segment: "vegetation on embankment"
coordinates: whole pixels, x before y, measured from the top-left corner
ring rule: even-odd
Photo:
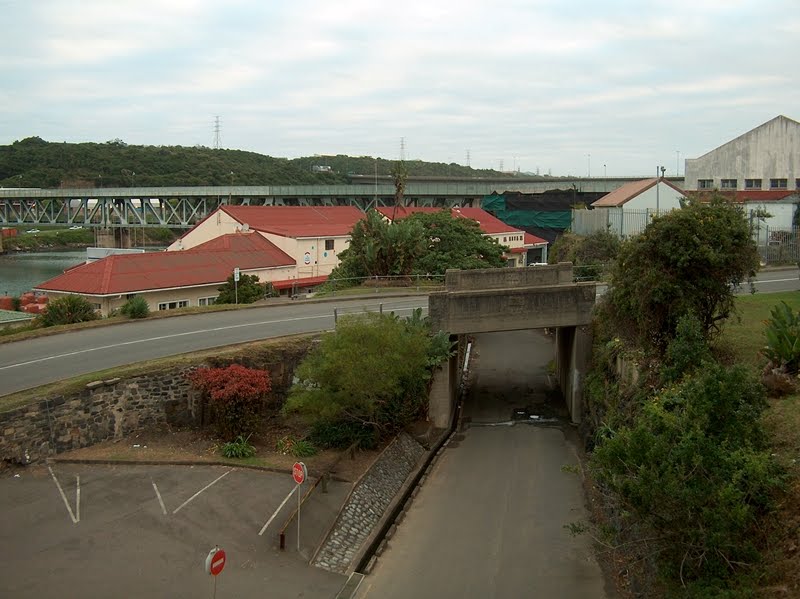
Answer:
[[[623,565],[625,587],[629,596],[723,598],[769,596],[769,589],[782,586],[797,592],[797,579],[789,579],[781,567],[799,540],[796,512],[793,526],[776,528],[777,519],[796,502],[790,491],[798,476],[775,451],[784,441],[773,416],[777,404],[769,405],[761,377],[764,308],[778,302],[777,296],[761,295],[755,299],[733,297],[732,284],[747,281],[757,266],[757,256],[746,221],[734,207],[713,201],[656,218],[642,235],[623,243],[611,273],[610,290],[596,311],[593,364],[588,379],[584,428],[590,453],[590,466],[606,515],[593,531]],[[790,400],[781,406],[796,414],[797,402]],[[736,321],[734,307],[742,306],[746,318]],[[796,459],[798,444],[783,449]]]
[[[0,147],[0,187],[27,187],[50,188],[67,187],[90,188],[148,186],[253,185],[347,184],[350,174],[387,177],[391,174],[395,161],[369,157],[317,156],[292,159],[278,158],[245,151],[202,147],[129,145],[118,139],[100,143],[64,143],[48,142],[38,137],[31,137]],[[407,161],[405,166],[411,176],[513,177],[496,171],[475,169],[454,164]]]
[[[18,231],[17,235],[3,238],[3,250],[7,252],[22,252],[75,249],[90,247],[96,245],[95,230],[88,227],[76,229],[71,229],[67,227],[49,227],[45,225],[24,225],[15,227]],[[136,229],[134,244],[138,247],[159,249],[173,242],[183,231],[160,227],[149,227]]]

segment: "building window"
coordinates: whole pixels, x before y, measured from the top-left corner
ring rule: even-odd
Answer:
[[[757,189],[761,189],[762,185],[762,179],[745,179],[745,189],[750,190]]]
[[[198,298],[198,305],[201,306],[209,306],[215,304],[216,298],[216,296],[212,297]]]
[[[158,311],[177,309],[175,308],[181,308],[188,307],[190,301],[186,300],[181,300],[177,301],[167,302],[162,302],[158,304]]]
[[[713,179],[698,179],[698,189],[712,189],[713,187]]]
[[[326,239],[325,242],[325,250],[328,251],[332,251],[334,248],[334,240],[332,239]]]
[[[721,186],[720,184],[721,189],[736,189],[737,187],[737,180],[735,179],[721,179]]]
[[[795,185],[796,189],[800,189],[800,178],[797,178],[795,181]]]
[[[786,178],[778,178],[776,179],[770,179],[770,189],[787,189],[787,184],[788,182]]]

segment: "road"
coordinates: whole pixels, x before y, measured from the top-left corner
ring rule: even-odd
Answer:
[[[553,354],[552,339],[535,330],[476,335],[472,387],[463,413],[473,421],[462,437],[452,441],[434,467],[371,574],[361,584],[357,599],[445,598],[482,599],[516,597],[557,597],[567,599],[616,597],[609,589],[588,537],[571,535],[563,526],[588,519],[580,473],[561,470],[563,466],[577,467],[578,461],[573,431],[565,418],[548,426],[524,424],[488,426],[492,423],[508,423],[514,408],[527,407],[537,415],[549,417],[565,413],[563,402],[548,401],[546,367]]]
[[[384,310],[407,314],[416,307],[427,307],[427,296],[382,299],[362,297],[354,299],[307,303],[299,302],[283,305],[232,311],[190,315],[172,318],[129,323],[80,331],[0,345],[0,396],[79,375],[152,359],[285,335],[316,332],[333,329],[333,311],[337,308],[340,314],[365,310],[377,311],[382,302]],[[757,288],[761,293],[800,289],[797,269],[765,271],[758,276]]]
[[[83,374],[157,358],[280,336],[329,330],[334,327],[334,308],[340,315],[363,311],[378,311],[382,303],[384,311],[393,311],[406,316],[416,307],[427,307],[427,296],[399,298],[364,298],[318,302],[294,302],[289,304],[135,322],[83,330],[0,345],[0,396]]]

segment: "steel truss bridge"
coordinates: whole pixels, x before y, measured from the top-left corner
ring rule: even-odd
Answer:
[[[373,207],[392,206],[394,199],[394,185],[376,181],[371,185],[365,180],[361,184],[339,185],[173,187],[94,188],[88,189],[0,189],[0,225],[77,226],[100,228],[157,227],[191,228],[222,204],[267,206],[271,205],[318,206],[336,205],[355,206],[365,211]],[[610,191],[635,178],[605,178],[601,179],[553,179],[548,181],[523,179],[440,181],[408,181],[404,196],[404,205],[441,207],[470,206],[479,207],[482,198],[495,192],[512,191],[535,193],[555,189],[576,189],[580,191]]]

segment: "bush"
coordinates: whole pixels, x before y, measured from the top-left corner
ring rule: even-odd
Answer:
[[[766,450],[765,436],[759,424],[759,417],[766,404],[762,388],[746,369],[712,364],[648,401],[632,426],[621,428],[599,442],[590,463],[599,480],[616,492],[624,509],[652,531],[660,550],[660,561],[665,574],[672,580],[702,586],[708,582],[724,580],[758,559],[759,519],[770,509],[772,496],[781,484],[783,475]]]
[[[231,439],[241,435],[252,433],[257,425],[260,409],[271,389],[271,380],[268,372],[249,368],[236,364],[223,368],[201,368],[188,376],[193,387],[210,396],[210,406],[219,432],[223,437]]]
[[[38,318],[38,322],[43,326],[47,327],[57,325],[71,324],[94,320],[98,318],[94,308],[90,302],[82,296],[74,295],[69,295],[55,299],[48,304],[46,309]]]
[[[221,449],[222,455],[227,458],[238,458],[236,459],[254,457],[256,453],[255,447],[249,443],[250,434],[246,437],[239,435],[235,440],[224,444]]]
[[[771,317],[766,322],[765,334],[767,341],[767,346],[761,351],[775,368],[780,368],[789,373],[797,373],[800,362],[800,312],[795,313],[784,301],[771,309]]]
[[[284,455],[290,454],[295,457],[300,458],[309,457],[314,455],[317,453],[317,449],[311,441],[306,439],[302,439],[296,440],[289,436],[285,436],[278,440],[277,445],[277,451]]]
[[[258,276],[254,275],[241,274],[238,283],[234,281],[234,275],[231,274],[224,285],[218,288],[219,294],[215,301],[216,304],[233,304],[238,302],[238,304],[249,304],[265,297],[265,287],[259,281]]]
[[[150,313],[150,308],[145,298],[139,295],[136,295],[125,302],[119,311],[121,314],[129,318],[134,319],[146,318]]]

